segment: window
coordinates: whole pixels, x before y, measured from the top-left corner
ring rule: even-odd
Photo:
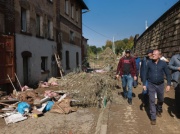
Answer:
[[[43,36],[43,18],[41,16],[37,15],[36,16],[36,35],[39,36]]]
[[[27,32],[27,23],[26,10],[23,8],[21,8],[21,31],[23,32]]]
[[[41,57],[41,70],[44,71],[42,72],[47,71],[47,64],[48,58],[46,57]]]
[[[36,15],[36,35],[40,36],[40,16],[38,15]]]
[[[76,52],[76,66],[79,67],[79,54],[80,53]]]
[[[76,20],[78,23],[79,19],[79,12],[77,8],[76,10]]]
[[[51,39],[53,39],[53,22],[49,20],[48,21],[47,30],[48,34],[48,38]]]
[[[74,18],[74,7],[72,3],[71,8],[71,17]]]
[[[70,42],[73,42],[74,40],[74,32],[72,31],[70,31]]]
[[[67,70],[70,69],[69,62],[70,62],[69,59],[69,51],[66,51],[65,56],[66,54],[66,68]]]
[[[68,14],[69,13],[68,10],[69,10],[68,7],[68,0],[65,0],[65,13]]]

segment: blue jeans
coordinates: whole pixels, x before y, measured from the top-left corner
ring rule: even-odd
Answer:
[[[132,90],[133,78],[130,74],[128,75],[122,75],[121,80],[122,80],[122,84],[124,95],[124,97],[126,97],[130,99],[132,99]],[[128,86],[128,90],[127,92],[127,88]]]

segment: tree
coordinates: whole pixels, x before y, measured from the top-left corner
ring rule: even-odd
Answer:
[[[112,41],[108,40],[106,42],[105,48],[109,47],[110,48],[112,49],[112,43],[113,45]]]

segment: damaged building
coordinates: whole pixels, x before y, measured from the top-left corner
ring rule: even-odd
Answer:
[[[60,4],[60,21],[61,33],[60,33],[62,41],[62,63],[65,73],[70,72],[81,65],[82,61],[82,55],[81,51],[83,47],[84,48],[83,42],[82,31],[82,10],[88,10],[88,8],[85,3],[81,0],[62,0]]]
[[[10,62],[6,68],[5,63],[0,65],[1,75],[0,85],[1,84],[11,83],[7,77],[7,74],[9,74],[13,83],[15,79],[14,73],[16,73],[22,85],[32,85],[40,81],[44,81],[51,77],[55,77],[59,76],[59,72],[56,61],[54,55],[56,52],[60,57],[63,69],[66,73],[70,72],[81,65],[82,61],[82,50],[83,46],[82,25],[82,10],[89,10],[85,3],[81,0],[39,0],[9,0],[7,1],[1,0],[0,9],[0,24],[1,44],[6,43],[13,46],[8,49],[9,54],[3,50],[7,49],[7,47],[3,49],[3,45],[0,46],[1,55],[1,60],[4,62]],[[8,54],[11,59],[6,59]],[[8,41],[2,38],[7,38],[8,36]]]

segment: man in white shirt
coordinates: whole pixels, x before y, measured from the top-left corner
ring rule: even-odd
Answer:
[[[166,62],[167,63],[169,63],[169,60],[162,55],[162,53],[160,53],[160,60],[162,60]]]

